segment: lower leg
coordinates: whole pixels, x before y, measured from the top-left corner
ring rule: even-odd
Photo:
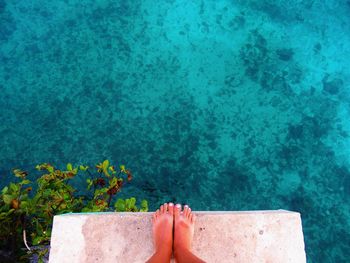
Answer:
[[[177,204],[174,208],[174,256],[177,263],[206,263],[191,252],[191,247],[194,231],[195,216],[191,213],[191,209],[186,205],[181,212],[181,205]]]
[[[152,220],[153,226],[153,236],[155,248],[155,252],[152,256],[146,263],[161,263],[170,262],[172,254],[173,224],[173,204],[169,204],[165,204],[160,207],[155,213]]]
[[[152,256],[152,257],[148,259],[146,263],[159,263],[170,262],[172,251],[171,253],[171,249],[169,254],[166,250],[164,250],[160,249],[160,250],[155,252]]]
[[[174,256],[176,260],[177,263],[204,263],[206,262],[202,260],[196,256],[189,250],[185,248],[178,248],[178,249],[174,251]]]

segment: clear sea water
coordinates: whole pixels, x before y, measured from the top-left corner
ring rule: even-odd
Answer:
[[[163,202],[171,201],[190,204],[194,210],[247,210],[286,209],[300,212],[302,217],[308,262],[349,262],[350,248],[350,1],[345,0],[302,0],[288,1],[266,0],[209,0],[205,1],[175,0],[152,1],[148,0],[85,0],[18,1],[0,0],[0,172],[2,185],[9,180],[10,170],[15,167],[32,171],[37,163],[49,162],[63,168],[67,162],[92,165],[107,158],[117,164],[125,164],[134,173],[134,179],[122,194],[148,199],[152,211]],[[86,187],[82,178],[81,187]]]

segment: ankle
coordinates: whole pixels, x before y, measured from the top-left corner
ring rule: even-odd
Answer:
[[[167,257],[171,258],[172,254],[172,247],[166,246],[160,246],[156,248],[156,252],[154,253],[161,255],[165,257]]]
[[[176,258],[177,256],[182,254],[182,255],[187,253],[191,251],[190,250],[188,247],[180,245],[176,246],[174,246],[174,257]]]
[[[170,262],[172,254],[172,253],[171,249],[169,254],[168,250],[161,249],[159,250],[157,249],[156,251],[149,260],[145,262],[148,263],[159,263]]]

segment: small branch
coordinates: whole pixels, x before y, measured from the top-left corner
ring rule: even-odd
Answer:
[[[108,205],[108,209],[110,207],[110,203],[112,198],[112,194],[110,194],[109,196]]]
[[[94,176],[88,169],[87,172],[90,176],[93,182],[94,179]],[[93,192],[93,197],[94,195],[96,190],[96,186],[94,182],[93,185],[93,189],[94,187]]]
[[[30,247],[27,245],[26,236],[26,232],[27,231],[23,230],[23,240],[26,247],[29,251],[31,251]]]

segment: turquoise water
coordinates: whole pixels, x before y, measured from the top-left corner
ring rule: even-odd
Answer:
[[[346,262],[350,257],[350,84],[350,2],[313,0],[283,1],[272,0],[208,1],[169,0],[159,1],[136,0],[102,1],[53,0],[49,1],[0,1],[0,175],[8,178],[10,168],[17,167],[30,170],[39,162],[49,162],[64,167],[67,162],[93,164],[107,158],[119,164],[123,163],[132,170],[135,179],[125,190],[125,195],[148,199],[152,210],[165,201],[188,203],[196,210],[240,210],[287,209],[301,212],[303,223],[308,262]]]

